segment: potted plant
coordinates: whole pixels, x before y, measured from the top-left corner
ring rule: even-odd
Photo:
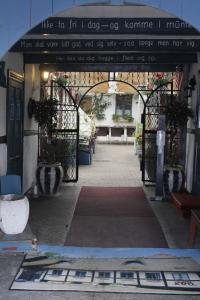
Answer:
[[[58,152],[62,150],[60,146],[61,146],[59,142],[60,140],[55,138],[51,138],[51,142],[49,144],[49,140],[48,137],[43,136],[40,140],[40,161],[37,168],[36,173],[36,178],[38,190],[39,193],[43,195],[56,195],[58,191],[60,185],[63,179],[64,173],[62,163],[62,161],[57,162],[57,157],[63,157]]]
[[[29,101],[28,108],[28,113],[30,118],[33,116],[35,120],[38,124],[43,130],[46,130],[48,135],[51,135],[52,131],[56,128],[57,118],[57,110],[58,100],[52,97],[44,97],[46,98],[39,100],[41,101],[37,101],[31,98]]]
[[[125,114],[123,117],[123,119],[129,123],[133,122],[134,119],[131,114]]]
[[[167,195],[171,192],[176,192],[180,190],[183,186],[185,177],[184,172],[184,167],[180,163],[180,143],[177,142],[177,136],[180,136],[182,131],[186,126],[189,118],[193,118],[193,113],[192,109],[188,107],[188,103],[184,100],[177,99],[173,99],[170,103],[167,104],[164,111],[166,118],[166,133],[167,135],[166,154],[164,172],[164,184],[165,194]]]
[[[10,175],[6,175],[0,176],[0,229],[6,234],[19,234],[23,232],[25,228],[28,221],[29,213],[29,201],[27,197],[22,193],[21,176],[19,175]]]
[[[6,194],[4,195],[0,195],[0,229],[6,234],[19,234],[23,232],[25,228],[28,221],[29,213],[29,203],[28,199],[25,195],[11,194]]]
[[[131,114],[124,114],[123,116],[118,114],[113,114],[112,116],[112,120],[115,122],[126,122],[130,123],[133,122],[134,119]]]
[[[119,122],[121,120],[121,116],[117,114],[113,114],[112,116],[112,120],[115,122]]]
[[[134,140],[134,153],[141,157],[142,155],[142,145],[143,139],[142,135],[143,129],[143,125],[141,123],[137,123],[136,126],[135,130],[133,134]]]
[[[56,152],[59,148],[56,144],[56,140],[52,135],[56,128],[57,124],[57,110],[58,100],[52,97],[48,97],[36,102],[34,99],[30,99],[28,109],[30,118],[33,115],[35,120],[38,124],[42,133],[40,137],[40,161],[36,173],[37,186],[40,194],[47,195],[53,195],[57,193],[59,186],[62,181],[63,177],[63,169],[60,162],[57,161],[57,157]]]

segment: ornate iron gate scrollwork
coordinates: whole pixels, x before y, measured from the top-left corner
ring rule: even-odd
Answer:
[[[147,98],[144,109],[143,120],[143,136],[142,171],[142,179],[144,183],[155,183],[156,177],[156,162],[157,154],[156,137],[158,126],[158,117],[163,114],[166,106],[169,101],[173,101],[173,82],[166,82],[168,83],[162,84],[152,91]]]
[[[56,81],[52,80],[50,86],[45,87],[47,94],[52,98],[57,100],[56,115],[54,122],[55,125],[51,132],[50,140],[45,132],[40,129],[39,134],[39,161],[45,160],[45,154],[48,150],[48,155],[52,155],[52,160],[55,161],[60,162],[63,168],[64,174],[63,181],[68,182],[76,182],[78,179],[78,153],[79,131],[79,122],[78,107],[75,102],[75,100],[66,87]]]
[[[79,121],[78,110],[80,102],[89,91],[101,84],[111,81],[115,81],[124,83],[136,90],[144,104],[143,123],[143,148],[141,169],[142,171],[142,180],[146,183],[155,183],[156,161],[156,137],[158,122],[158,117],[162,112],[166,104],[172,97],[177,96],[180,89],[180,78],[181,73],[162,72],[162,75],[169,78],[169,82],[159,85],[160,76],[159,72],[152,73],[150,72],[114,72],[111,77],[111,72],[53,72],[51,78],[58,78],[41,87],[41,92],[43,96],[50,96],[58,100],[57,111],[57,117],[56,126],[52,133],[52,138],[51,147],[54,147],[54,155],[57,161],[60,161],[64,169],[64,181],[78,181],[78,155],[79,133]],[[40,146],[45,140],[47,145],[47,137],[40,131]],[[41,151],[42,147],[40,147],[40,155],[39,159],[41,160],[43,155]],[[63,83],[59,81],[59,78],[64,79]],[[154,91],[151,85],[154,84]],[[157,87],[155,90],[155,83]]]

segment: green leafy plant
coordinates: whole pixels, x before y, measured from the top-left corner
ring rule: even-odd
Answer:
[[[135,137],[135,141],[136,145],[142,146],[143,140],[143,125],[140,123],[136,123],[136,127],[134,133],[133,132],[133,137]]]
[[[126,114],[122,116],[122,115],[117,114],[113,114],[112,116],[112,120],[115,122],[125,121],[129,123],[133,122],[134,119],[131,114]]]
[[[35,101],[33,112],[33,115],[36,122],[38,122],[39,126],[41,127],[45,127],[49,133],[54,129],[56,128],[57,118],[57,110],[58,100],[54,98],[48,97],[50,98],[45,98],[39,101]]]
[[[142,146],[142,142],[143,140],[142,135],[138,136],[137,136],[135,140],[136,140],[136,144]]]
[[[105,111],[111,103],[106,99],[103,98],[104,94],[102,93],[99,95],[95,94],[92,100],[92,112],[95,116],[97,120],[101,120],[105,119]]]
[[[173,100],[172,102],[167,105],[166,106],[165,110],[166,120],[167,124],[175,130],[177,130],[178,127],[181,127],[186,125],[189,117],[193,118],[194,116],[192,109],[188,107],[188,105],[187,101]]]
[[[121,116],[117,114],[113,114],[112,116],[112,120],[115,122],[119,122],[121,120]]]
[[[59,77],[55,80],[59,85],[64,86],[70,83],[68,76],[61,76]]]
[[[102,94],[94,94],[94,96],[89,97],[85,97],[81,102],[81,107],[85,113],[86,112],[89,116],[90,115],[94,117],[98,120],[102,120],[105,119],[105,112],[108,106],[110,106],[111,102],[104,98],[105,93],[100,93]]]
[[[131,114],[125,114],[123,117],[123,119],[130,123],[133,122],[134,119]]]
[[[169,75],[169,74],[163,72],[159,72],[155,74],[154,78],[152,78],[152,83],[154,87],[154,88],[165,84],[171,81],[172,80],[170,76]]]
[[[186,125],[189,118],[193,118],[194,116],[192,109],[188,107],[188,105],[187,101],[178,99],[174,99],[168,103],[165,108],[164,111],[166,118],[166,125],[167,133],[169,136],[169,143],[168,148],[167,163],[171,165],[175,165],[179,163],[179,145],[176,140],[178,132],[180,132]]]

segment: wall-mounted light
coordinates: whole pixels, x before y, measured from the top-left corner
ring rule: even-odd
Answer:
[[[0,61],[0,86],[6,88],[7,85],[6,84],[5,68],[5,61]]]
[[[47,71],[42,71],[41,74],[41,78],[44,83],[47,83],[48,82],[50,73]]]
[[[184,94],[186,98],[190,98],[192,95],[192,91],[196,90],[195,89],[196,83],[196,79],[194,74],[193,76],[189,81],[188,85],[184,88]]]

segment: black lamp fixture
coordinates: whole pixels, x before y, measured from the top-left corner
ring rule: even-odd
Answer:
[[[6,82],[5,67],[5,61],[0,61],[0,86],[5,88],[7,87]]]
[[[193,76],[189,81],[188,85],[184,88],[185,94],[185,98],[190,98],[192,95],[192,91],[196,90],[195,89],[196,84],[197,84],[195,75],[193,75]]]

